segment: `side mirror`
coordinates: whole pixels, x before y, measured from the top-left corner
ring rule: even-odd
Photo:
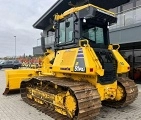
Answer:
[[[70,22],[68,20],[65,24],[67,28],[70,26]]]

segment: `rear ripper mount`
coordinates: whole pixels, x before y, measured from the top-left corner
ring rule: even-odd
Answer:
[[[122,100],[118,101],[111,100],[107,101],[103,101],[103,103],[102,101],[103,105],[110,107],[117,108],[128,106],[130,104],[134,102],[138,95],[138,90],[137,86],[134,81],[130,79],[127,77],[118,77],[118,80],[117,81],[119,86],[124,90],[123,92],[124,96]]]

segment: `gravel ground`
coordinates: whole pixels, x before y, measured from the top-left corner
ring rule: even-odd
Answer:
[[[23,102],[20,96],[20,94],[16,94],[8,96],[3,96],[2,94],[5,88],[5,77],[4,70],[1,70],[0,73],[0,120],[53,120],[53,119],[46,115],[40,112],[34,108]],[[106,107],[102,107],[101,110],[100,115],[95,118],[94,120],[141,120],[141,103],[140,105],[141,97],[141,93],[140,93],[136,101],[127,107],[123,108],[117,109]],[[141,86],[141,85],[138,85],[139,91],[139,92],[141,92]]]

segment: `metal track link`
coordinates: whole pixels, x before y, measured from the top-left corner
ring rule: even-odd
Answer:
[[[75,96],[76,100],[77,100],[78,110],[78,115],[73,118],[73,120],[90,120],[92,119],[99,114],[101,106],[100,96],[99,95],[96,88],[87,82],[77,81],[73,81],[72,79],[64,78],[60,79],[62,78],[48,77],[40,77],[36,78],[32,78],[39,81],[45,81],[53,83],[55,85],[61,86],[62,87],[67,88],[72,91]],[[21,85],[21,96],[24,101],[30,105],[36,108],[40,111],[55,119],[56,120],[72,120],[72,119],[60,114],[48,107],[44,107],[32,100],[28,98],[27,99],[26,91],[26,87],[30,81],[30,80],[28,81],[23,81]]]
[[[103,105],[115,108],[118,108],[127,106],[132,103],[134,102],[138,95],[138,88],[134,81],[130,79],[127,77],[118,77],[118,84],[120,84],[124,90],[125,91],[125,95],[123,99],[120,101],[105,101],[104,100]]]

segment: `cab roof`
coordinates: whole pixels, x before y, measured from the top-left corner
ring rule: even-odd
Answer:
[[[48,9],[46,13],[37,20],[33,25],[34,28],[39,29],[45,30],[45,29],[49,30],[52,29],[52,25],[50,23],[50,19],[54,19],[53,16],[54,15],[57,13],[60,14],[71,8],[72,8],[68,3],[71,1],[71,3],[75,4],[77,6],[83,5],[89,2],[90,4],[94,4],[95,5],[103,8],[108,10],[109,9],[114,8],[121,5],[126,3],[130,1],[130,0],[58,0],[52,7]]]

